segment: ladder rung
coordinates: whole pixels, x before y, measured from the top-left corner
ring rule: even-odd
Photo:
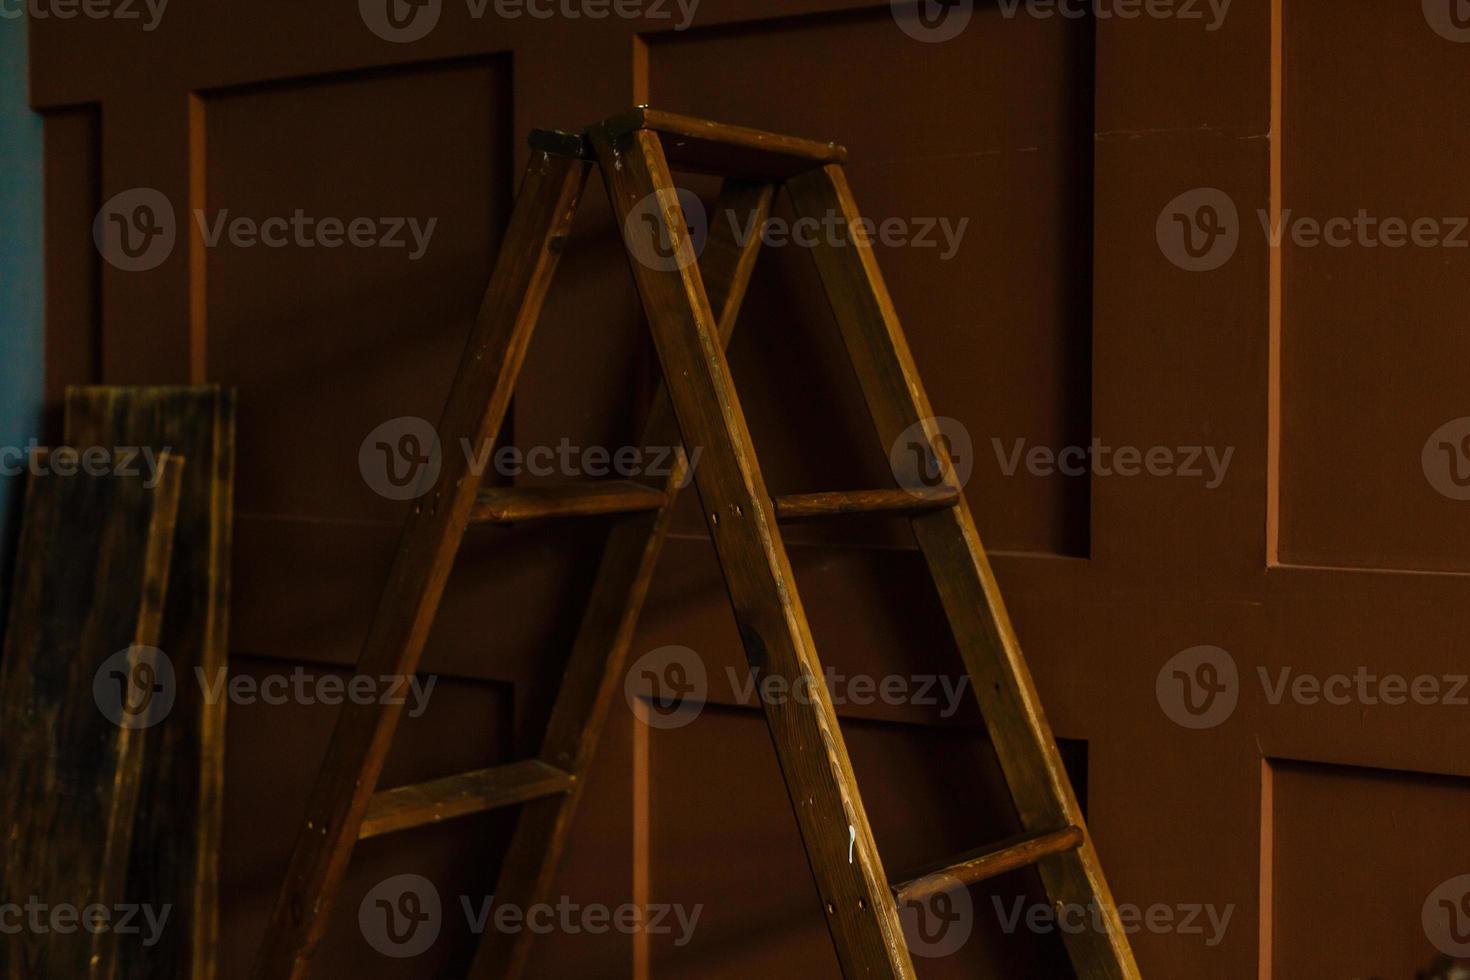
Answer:
[[[477,523],[508,523],[551,517],[609,514],[656,510],[666,505],[667,497],[662,491],[628,480],[592,481],[571,484],[506,488],[487,488],[480,491],[471,514],[471,521]]]
[[[531,759],[378,792],[371,799],[359,833],[360,840],[568,792],[574,783],[573,775],[535,759]]]
[[[954,505],[958,499],[958,492],[949,486],[921,493],[900,489],[827,492],[781,496],[774,498],[776,516],[779,521],[796,521],[831,516],[866,513],[888,513],[911,514],[940,509]]]
[[[968,853],[950,862],[906,876],[894,889],[899,904],[920,901],[952,887],[954,881],[969,885],[1036,863],[1043,858],[1079,848],[1084,840],[1083,830],[1076,826],[1069,826],[1061,830],[1023,835],[998,845]]]
[[[780,180],[814,168],[844,162],[847,150],[839,145],[689,117],[640,105],[631,111],[604,121],[599,127],[614,137],[642,129],[654,131],[662,137],[662,148],[668,162],[676,169],[771,180]]]

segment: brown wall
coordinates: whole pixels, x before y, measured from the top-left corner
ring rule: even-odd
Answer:
[[[1448,465],[1469,430],[1468,408],[1470,248],[1270,243],[1257,216],[1437,218],[1440,235],[1455,235],[1470,147],[1462,90],[1470,56],[1442,5],[1351,0],[1235,0],[1216,30],[1208,3],[1173,4],[1204,17],[1039,17],[984,0],[956,38],[925,44],[899,28],[914,12],[856,0],[703,0],[688,31],[666,20],[476,19],[448,0],[436,29],[411,44],[376,37],[353,4],[170,4],[153,31],[127,20],[33,21],[33,103],[46,113],[48,383],[220,381],[241,392],[232,665],[239,674],[340,670],[356,657],[404,507],[373,494],[357,467],[363,436],[398,415],[435,417],[496,250],[531,126],[573,127],[638,103],[846,143],[857,200],[871,217],[970,219],[959,249],[880,246],[880,260],[937,410],[962,422],[975,442],[969,494],[1054,728],[1064,741],[1117,900],[1156,914],[1132,941],[1148,977],[1409,977],[1436,954],[1421,914],[1440,883],[1470,872],[1465,704],[1273,703],[1258,673],[1453,675],[1466,669],[1470,508]],[[668,936],[558,936],[538,949],[541,976],[836,976],[821,917],[759,711],[733,703],[726,670],[744,661],[698,512],[686,500],[632,654],[679,643],[703,658],[714,703],[682,729],[646,729],[618,702],[561,887],[575,901],[703,904],[693,942],[676,948]],[[427,716],[405,726],[384,782],[403,782],[514,757],[567,649],[598,545],[587,526],[476,531],[461,561],[426,664],[444,677]],[[791,247],[763,255],[730,358],[775,493],[885,485],[892,479],[873,443],[807,255]],[[593,184],[526,368],[508,433],[518,445],[626,445],[648,389],[650,354],[601,188]],[[1013,821],[974,710],[944,720],[931,705],[847,705],[849,743],[890,871],[1005,837]],[[791,553],[825,662],[849,675],[960,675],[922,564],[894,527],[793,531]],[[327,707],[231,708],[224,863],[223,976],[244,977],[333,720]],[[356,930],[358,902],[385,875],[419,871],[449,896],[490,890],[508,815],[381,840],[359,849],[325,950],[326,976],[429,976],[464,968],[471,938],[457,925],[418,961],[379,957]],[[207,247],[187,212],[438,219],[428,250],[414,262],[400,249]],[[1027,873],[974,890],[971,939],[953,956],[920,960],[923,976],[1066,974],[1056,935],[1006,934],[995,910],[1040,894]],[[1232,451],[1225,477],[1006,474],[996,452],[1089,443]],[[177,244],[156,269],[130,273],[101,260],[89,227],[102,202],[139,186],[160,190],[176,212]],[[1203,719],[1182,706],[1202,658],[1236,681]],[[1213,204],[1225,231],[1203,257],[1189,258],[1176,214],[1199,234]],[[1231,918],[1215,945],[1208,913]]]

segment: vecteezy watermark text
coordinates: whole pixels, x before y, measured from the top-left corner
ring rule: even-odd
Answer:
[[[422,679],[417,675],[355,675],[350,678],[330,673],[311,674],[301,667],[260,676],[241,674],[231,677],[223,666],[211,672],[196,666],[193,673],[205,704],[215,705],[225,701],[235,705],[316,705],[335,706],[344,704],[405,706],[410,718],[423,715],[437,683],[437,675]],[[103,715],[121,728],[147,729],[168,717],[177,698],[176,673],[171,659],[162,651],[152,647],[133,646],[117,652],[103,662],[93,676],[94,700]]]
[[[1143,931],[1155,934],[1195,935],[1204,937],[1206,947],[1216,947],[1224,938],[1235,909],[1232,903],[1219,908],[1213,904],[1184,903],[1175,905],[1156,903],[1144,907],[1121,902],[1116,908],[1120,926],[1127,935]],[[1060,933],[1074,935],[1090,932],[1105,933],[1111,929],[1106,913],[1096,904],[1060,903],[1056,905],[1040,903],[1027,904],[1026,899],[1020,895],[1008,906],[1000,896],[992,896],[992,903],[1002,930],[1011,935],[1022,927],[1035,934]]]
[[[288,215],[249,216],[236,214],[227,208],[210,211],[196,208],[190,212],[204,248],[218,248],[224,241],[236,248],[338,248],[403,250],[409,261],[419,261],[427,251],[439,219],[405,216],[314,216],[297,207]],[[173,252],[177,239],[177,221],[171,200],[155,187],[135,187],[113,196],[99,210],[93,222],[93,238],[98,251],[109,264],[125,271],[146,271],[160,266]]]
[[[577,902],[569,896],[524,907],[509,902],[497,902],[494,896],[460,895],[458,901],[470,932],[478,936],[489,930],[505,934],[528,932],[540,935],[553,933],[602,935],[608,933],[670,935],[674,946],[684,947],[691,941],[704,907],[662,903],[609,905]],[[381,881],[365,895],[359,907],[358,924],[365,940],[378,952],[394,958],[411,958],[426,952],[436,942],[444,923],[444,904],[435,885],[422,875],[402,874]]]
[[[892,248],[936,249],[941,262],[956,256],[970,221],[969,217],[954,219],[938,216],[888,217],[878,220],[862,217],[850,220],[835,210],[790,219],[772,214],[758,224],[755,211],[742,215],[733,209],[723,212],[733,242],[742,247],[757,239],[767,248],[873,248],[876,243]],[[643,197],[628,211],[623,223],[624,241],[631,255],[642,264],[657,271],[672,271],[689,267],[702,255],[710,234],[710,215],[698,195],[686,188],[676,188],[671,192],[653,192]]]
[[[92,20],[142,21],[142,31],[153,32],[159,25],[170,0],[0,0],[0,19],[12,20],[27,17],[33,20],[70,20],[80,17]]]
[[[0,476],[16,476],[27,473],[33,476],[74,476],[78,473],[95,477],[108,476],[132,477],[142,475],[144,488],[153,489],[158,484],[162,459],[170,450],[166,447],[158,452],[148,446],[88,447],[62,446],[46,449],[34,437],[24,446],[0,446]]]
[[[524,18],[535,20],[605,20],[612,17],[628,20],[644,20],[656,23],[674,21],[671,28],[676,31],[686,30],[692,25],[700,0],[465,0],[466,12],[471,19],[478,21],[492,14],[498,19],[517,20]],[[396,43],[410,43],[422,39],[435,29],[443,12],[445,0],[359,0],[359,12],[364,24],[381,39]]]
[[[1370,249],[1470,249],[1470,216],[1440,215],[1397,216],[1371,213],[1364,207],[1352,214],[1317,216],[1296,214],[1292,209],[1283,209],[1275,216],[1265,209],[1257,209],[1256,218],[1268,246],[1278,249],[1288,242],[1296,248]],[[1241,221],[1234,200],[1219,188],[1199,187],[1180,194],[1166,204],[1156,220],[1156,237],[1160,250],[1171,263],[1188,271],[1212,271],[1225,265],[1234,255],[1242,237]]]
[[[1454,673],[1409,675],[1392,672],[1380,673],[1365,665],[1325,674],[1301,670],[1289,665],[1257,666],[1255,673],[1266,705],[1277,707],[1287,702],[1301,706],[1335,706],[1398,707],[1403,705],[1470,707],[1470,675]],[[1174,655],[1162,666],[1156,678],[1156,695],[1163,712],[1178,725],[1192,729],[1209,729],[1224,723],[1235,711],[1243,690],[1235,658],[1219,646],[1204,645],[1190,648]]]
[[[933,674],[846,674],[827,664],[821,677],[808,674],[794,679],[753,668],[726,667],[726,683],[735,702],[747,705],[815,704],[824,693],[834,706],[868,706],[872,705],[936,707],[943,719],[955,716],[970,684],[970,677]],[[625,698],[636,716],[647,725],[662,729],[682,728],[700,716],[709,694],[709,674],[701,656],[686,646],[668,645],[647,652],[630,666],[625,677]]]
[[[126,903],[111,905],[96,903],[80,906],[70,903],[49,903],[32,894],[25,902],[0,902],[0,935],[17,935],[22,933],[71,935],[80,931],[93,935],[112,934],[123,936],[142,936],[142,946],[149,947],[156,945],[161,938],[172,910],[170,903],[159,906]]]
[[[999,12],[1004,19],[1012,19],[1023,15],[1042,20],[1056,18],[1077,20],[1091,18],[1098,21],[1151,19],[1201,22],[1207,32],[1214,32],[1223,25],[1233,0],[998,0]],[[975,13],[975,0],[890,0],[892,15],[901,29],[912,38],[929,43],[940,43],[956,38],[967,28]]]
[[[537,477],[602,478],[614,475],[628,480],[640,477],[668,478],[680,464],[682,450],[675,446],[581,446],[564,437],[554,446],[498,446],[461,439],[459,447],[471,473],[481,479],[489,470],[508,480],[524,475]],[[359,445],[358,464],[365,482],[375,493],[392,500],[417,499],[430,491],[438,480],[443,459],[437,428],[421,417],[401,416],[376,426]],[[704,448],[696,447],[688,453],[686,470],[679,488],[687,486]]]
[[[1204,479],[1206,489],[1215,489],[1224,481],[1235,447],[1227,447],[1222,451],[1213,446],[1156,446],[1145,448],[1130,446],[1110,447],[1096,437],[1086,446],[1068,446],[1059,450],[1043,445],[1032,445],[1028,450],[1025,438],[1017,438],[1008,450],[999,438],[992,437],[992,444],[998,465],[1005,476],[1014,476],[1024,461],[1027,472],[1035,476],[1048,476],[1058,473],[1065,476],[1078,477],[1089,473],[1102,477],[1126,477],[1147,476]]]

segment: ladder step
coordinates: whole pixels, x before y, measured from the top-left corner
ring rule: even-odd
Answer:
[[[844,491],[778,496],[774,498],[777,521],[797,521],[832,516],[867,513],[889,513],[906,514],[921,513],[953,506],[958,500],[958,491],[951,487],[943,487],[920,494],[904,489]]]
[[[907,875],[893,888],[899,904],[921,901],[936,893],[948,890],[956,880],[967,885],[992,878],[1007,872],[1036,863],[1045,857],[1077,849],[1085,840],[1082,828],[1069,826],[1061,830],[1023,835],[994,846],[967,853],[949,862]]]
[[[378,792],[371,799],[359,833],[360,840],[564,793],[572,788],[575,776],[537,760],[531,759]]]
[[[673,169],[766,180],[782,180],[811,169],[844,162],[848,151],[839,145],[699,119],[656,109],[645,105],[606,120],[595,127],[614,137],[646,129],[661,135],[663,153]]]
[[[596,481],[559,485],[482,489],[470,515],[473,523],[509,523],[553,517],[598,515],[658,510],[667,504],[667,496],[661,491],[630,480]]]

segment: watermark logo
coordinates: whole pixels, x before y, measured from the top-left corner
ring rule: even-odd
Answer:
[[[614,475],[627,481],[647,478],[667,482],[683,466],[678,488],[687,487],[704,449],[696,446],[686,457],[680,446],[581,446],[564,437],[555,445],[520,447],[511,445],[495,446],[492,439],[477,444],[463,437],[458,445],[471,475],[481,480],[490,471],[510,481],[526,476],[600,479]],[[359,448],[359,468],[369,488],[387,498],[397,500],[418,498],[431,491],[439,478],[442,456],[436,428],[420,417],[406,416],[389,420],[368,433]],[[4,451],[0,449],[0,467],[4,464]]]
[[[162,721],[170,713],[176,697],[175,672],[169,657],[162,651],[152,647],[135,645],[114,654],[105,660],[94,675],[93,692],[95,702],[104,716],[121,728],[139,730],[148,728]]]
[[[691,723],[701,713],[708,694],[708,676],[703,661],[694,650],[684,646],[668,645],[645,653],[630,668],[625,678],[624,693],[630,707],[639,720],[651,727],[661,729],[676,729]]]
[[[121,270],[132,272],[148,271],[162,264],[173,251],[177,232],[174,209],[167,196],[155,188],[136,187],[112,196],[99,210],[93,222],[93,238],[99,252],[108,263]]]
[[[1297,248],[1369,249],[1432,248],[1459,249],[1470,248],[1470,216],[1405,216],[1372,214],[1364,207],[1352,215],[1343,214],[1320,217],[1296,214],[1289,208],[1274,216],[1265,209],[1256,209],[1256,219],[1270,249],[1279,249],[1287,242]],[[1160,211],[1155,232],[1161,252],[1175,265],[1188,271],[1212,271],[1232,259],[1242,234],[1237,210],[1231,197],[1216,188],[1197,188],[1176,197]]]
[[[656,191],[645,196],[628,212],[623,226],[625,242],[634,258],[649,269],[664,272],[681,270],[695,263],[702,253],[708,238],[708,215],[702,202],[696,194],[686,188],[676,188],[671,198]]]
[[[1163,665],[1156,678],[1156,697],[1164,713],[1179,726],[1195,730],[1212,728],[1224,723],[1233,713],[1238,703],[1240,688],[1238,672],[1233,656],[1220,647],[1204,645],[1187,649],[1176,654]]]
[[[1425,900],[1421,915],[1426,936],[1438,951],[1453,957],[1470,957],[1470,874],[1463,874],[1447,880],[1434,889]]]
[[[1162,209],[1156,223],[1156,239],[1163,254],[1175,265],[1188,271],[1211,271],[1224,265],[1234,254],[1240,239],[1240,226],[1236,207],[1229,195],[1219,189],[1206,187],[1191,190],[1177,196]]]
[[[1441,495],[1454,500],[1470,500],[1470,417],[1462,417],[1447,422],[1434,431],[1425,442],[1421,454],[1422,469],[1430,485]]]
[[[423,680],[416,674],[354,675],[349,678],[333,673],[312,674],[300,666],[287,673],[273,673],[258,677],[242,673],[230,678],[227,667],[218,667],[211,676],[201,665],[192,669],[204,704],[213,706],[224,702],[244,706],[260,704],[275,706],[288,704],[338,706],[343,704],[404,706],[411,719],[424,715],[438,680],[436,675]],[[129,728],[149,728],[167,717],[176,701],[177,681],[170,657],[155,648],[138,646],[113,654],[94,675],[94,697],[101,712],[117,726]]]
[[[376,35],[384,40],[395,43],[410,43],[424,38],[436,27],[442,13],[442,0],[359,0],[359,11],[365,25]]]
[[[952,486],[960,490],[967,484],[973,472],[974,460],[973,442],[967,428],[958,420],[946,417],[932,417],[915,423],[904,430],[891,444],[889,458],[892,471],[900,487],[915,496],[927,496],[945,484],[946,467],[952,472]]]
[[[438,481],[442,460],[440,442],[434,425],[421,417],[403,416],[384,422],[369,433],[360,445],[358,459],[360,471],[366,483],[373,491],[390,500],[410,500],[426,494]]]
[[[973,16],[974,6],[973,0],[890,0],[891,12],[898,26],[910,37],[928,43],[941,43],[959,36],[968,26]]]
[[[289,214],[260,218],[232,214],[229,209],[218,209],[211,213],[199,208],[189,212],[197,228],[201,245],[213,249],[226,242],[235,248],[367,248],[402,249],[409,261],[419,261],[426,253],[439,219],[395,216],[368,217],[314,216],[297,207]],[[93,223],[93,240],[104,259],[117,268],[131,272],[146,271],[158,267],[172,254],[177,238],[175,211],[167,196],[155,188],[139,187],[115,195],[99,211]]]
[[[403,874],[383,880],[365,895],[359,908],[358,919],[362,935],[375,950],[389,957],[408,958],[420,955],[431,947],[437,939],[442,925],[442,911],[439,893],[431,881],[417,874]]]
[[[1443,38],[1458,43],[1470,43],[1470,0],[1422,0],[1423,12],[1430,27]]]
[[[922,880],[918,893],[904,902],[899,909],[900,921],[908,948],[915,955],[926,958],[941,958],[957,952],[969,940],[974,924],[973,901],[966,886],[953,876],[938,874]]]

